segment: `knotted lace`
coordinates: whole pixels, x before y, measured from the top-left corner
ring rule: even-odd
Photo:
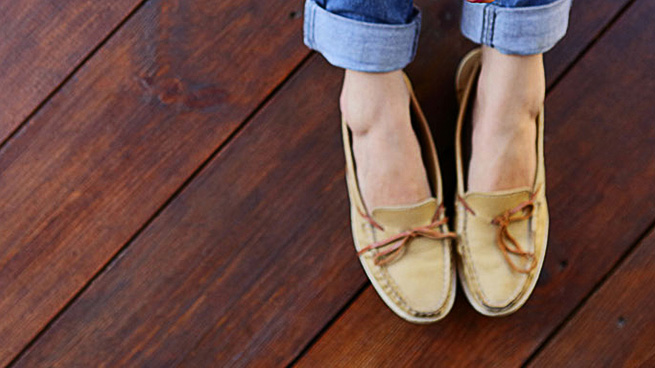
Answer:
[[[361,249],[358,253],[360,256],[365,253],[372,250],[378,250],[374,258],[375,265],[384,265],[396,259],[401,255],[400,251],[410,243],[414,239],[418,237],[424,237],[437,240],[456,237],[456,233],[450,232],[444,233],[436,228],[448,223],[447,217],[440,218],[444,210],[443,204],[440,204],[429,225],[418,227],[399,233],[381,241],[375,242]],[[358,209],[360,215],[366,219],[371,225],[380,230],[384,231],[383,227],[362,211]]]
[[[517,272],[526,274],[532,271],[537,265],[537,259],[534,253],[523,248],[513,235],[509,231],[510,224],[514,222],[519,222],[531,218],[534,213],[536,195],[539,191],[540,187],[530,195],[529,199],[521,203],[515,207],[505,211],[491,220],[491,223],[497,227],[497,246],[501,251],[506,261],[513,270]],[[510,256],[511,253],[522,258],[529,260],[530,264],[524,268],[519,268]],[[465,209],[475,215],[475,213],[462,197],[458,195],[458,199],[465,208]]]

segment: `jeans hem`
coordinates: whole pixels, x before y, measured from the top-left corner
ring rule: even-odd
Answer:
[[[559,0],[546,5],[511,8],[489,4],[464,2],[462,13],[461,30],[464,36],[476,43],[492,47],[505,54],[531,55],[545,52],[551,49],[566,34],[568,23],[571,0]]]
[[[303,40],[308,47],[319,52],[334,66],[358,71],[371,72],[385,72],[402,69],[414,59],[420,30],[421,12],[415,7],[415,13],[408,24],[391,24],[373,23],[350,19],[340,15],[332,13],[318,5],[314,0],[306,0],[304,9]]]

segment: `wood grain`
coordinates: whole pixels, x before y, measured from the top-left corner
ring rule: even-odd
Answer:
[[[279,364],[289,362],[358,289],[366,280],[355,257],[343,255],[353,253],[348,229],[346,193],[343,184],[343,160],[338,128],[338,100],[340,72],[315,59],[309,67],[303,69],[294,85],[284,89],[284,97],[276,97],[252,125],[262,127],[244,129],[233,144],[241,148],[232,155],[222,154],[206,169],[211,173],[200,175],[184,193],[198,191],[180,213],[174,202],[153,224],[158,230],[147,229],[119,259],[131,262],[130,270],[113,264],[62,316],[18,362],[17,366],[91,364],[99,359],[115,364],[173,365],[184,358],[184,365],[239,364]],[[436,40],[444,51],[459,53],[448,61],[450,69],[442,69],[437,76],[451,83],[457,60],[472,46],[458,36],[457,19],[440,10],[457,9],[457,2],[434,2],[433,15],[449,19],[443,25],[453,37]],[[314,168],[329,181],[329,192],[304,171],[307,160],[315,165],[327,162],[332,166]],[[297,148],[291,144],[303,134],[311,134],[313,138]],[[199,187],[207,175],[215,178],[209,187]],[[240,187],[250,182],[261,185],[256,190]],[[281,190],[292,191],[281,198],[276,197]],[[253,248],[255,260],[244,250]],[[305,208],[297,198],[307,198]],[[423,42],[435,42],[434,38],[425,37]],[[280,135],[289,146],[281,145]],[[161,229],[173,232],[160,235]],[[325,252],[338,246],[339,251]],[[426,68],[423,75],[433,74]],[[328,146],[321,139],[330,139]],[[218,170],[214,166],[231,168]]]
[[[85,291],[17,362],[16,366],[91,365],[102,362],[108,365],[196,366],[209,365],[280,365],[290,362],[366,281],[352,250],[348,224],[337,106],[340,73],[314,57],[192,182]],[[91,205],[70,206],[74,210],[91,208],[92,220],[103,221],[107,229],[100,233],[105,239],[92,241],[83,264],[97,266],[142,220],[154,202],[161,202],[186,169],[208,152],[204,147],[238,124],[232,110],[245,111],[249,105],[235,103],[246,98],[233,99],[230,107],[204,100],[191,110],[187,105],[197,99],[174,79],[161,77],[169,68],[165,68],[156,78],[137,78],[142,88],[159,92],[145,102],[176,109],[176,115],[140,106],[136,113],[123,112],[115,105],[107,110],[138,126],[158,124],[159,129],[147,128],[136,141],[147,145],[138,150],[132,140],[118,142],[131,135],[114,136],[115,148],[129,153],[109,170],[103,165],[104,187],[92,172],[81,170],[92,179],[89,185],[101,199],[119,202],[109,209],[87,198]],[[458,1],[429,2],[419,56],[409,71],[441,142],[452,142],[451,135],[440,131],[454,120],[453,75],[459,58],[472,46],[458,35]],[[162,34],[155,43],[168,51],[153,53],[185,73],[182,81],[214,80],[219,67],[248,68],[241,81],[252,87],[253,99],[282,72],[270,63],[291,50],[294,63],[299,59],[299,28],[291,30],[288,43],[258,45],[261,55],[255,55],[254,46],[240,58],[219,49],[193,56],[186,43],[198,36],[204,46],[208,36],[187,33],[179,15],[165,27],[180,33]],[[158,20],[158,10],[149,9],[116,37],[123,42],[132,40],[137,45],[120,48],[111,41],[107,50],[139,60],[135,49],[146,50],[139,32]],[[85,215],[83,224],[74,230],[64,229],[59,236],[76,236],[75,245],[67,247],[79,264],[82,243],[94,240],[85,230],[96,229]],[[120,73],[107,76],[93,64],[88,72],[116,91]],[[246,65],[222,63],[181,67],[182,61],[206,60],[217,57]],[[58,108],[71,107],[70,96],[61,97]],[[224,50],[235,50],[237,37],[228,40]],[[227,73],[220,76],[232,82],[242,74]],[[107,193],[110,183],[119,183],[124,187]],[[134,101],[132,86],[128,84],[126,100]],[[142,198],[145,209],[135,205],[134,198]],[[113,120],[107,112],[96,121]],[[168,130],[176,130],[176,136],[161,136]],[[92,273],[81,270],[79,280]],[[208,125],[220,117],[221,125]],[[290,10],[281,6],[278,15]],[[144,169],[148,163],[154,165],[151,171]],[[120,130],[116,123],[107,130]],[[89,90],[99,84],[87,83]],[[254,26],[242,22],[238,27]]]
[[[254,119],[199,175],[141,235],[104,274],[100,276],[18,363],[17,367],[89,365],[101,360],[111,366],[173,366],[187,358],[186,366],[283,365],[324,324],[326,316],[334,314],[364,280],[357,263],[345,256],[352,253],[348,223],[338,220],[347,217],[347,198],[343,189],[343,165],[337,107],[340,73],[315,56]],[[213,341],[210,351],[184,356],[204,338]],[[315,83],[317,74],[322,76],[321,83]]]
[[[300,1],[197,1],[148,1],[79,71],[0,152],[0,255],[0,366],[12,359],[107,262],[287,75],[308,53],[300,41],[300,20],[289,15],[300,7]]]
[[[652,100],[655,96],[655,80],[651,71],[655,58],[651,48],[655,38],[653,18],[655,3],[638,0],[555,88],[546,100],[548,193],[552,217],[549,250],[540,283],[526,306],[510,317],[499,319],[484,318],[473,311],[460,293],[453,311],[443,322],[430,326],[413,326],[402,321],[386,309],[372,289],[368,288],[318,341],[300,362],[299,366],[519,366],[571,311],[650,225],[655,217],[655,207],[646,204],[655,196],[655,160],[655,127],[652,123]]]
[[[617,16],[624,8],[630,4],[631,0],[619,0],[617,1],[595,1],[593,6],[589,6],[585,3],[578,1],[574,1],[571,9],[569,27],[566,35],[553,49],[544,55],[544,62],[546,67],[547,81],[547,85],[551,86],[581,54],[603,31],[607,27],[611,20]]]
[[[651,233],[598,291],[588,301],[574,317],[539,354],[529,366],[536,367],[652,367],[655,359],[655,306],[655,233]]]
[[[95,1],[91,0],[67,0],[64,5],[60,1],[37,0],[2,0],[0,4],[0,82],[0,142],[4,140],[77,66],[131,11],[141,1],[135,0]]]

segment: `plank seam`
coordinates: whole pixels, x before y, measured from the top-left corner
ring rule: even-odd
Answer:
[[[192,175],[188,180],[189,182],[202,171],[203,168],[208,165],[211,161],[233,141],[237,138],[237,136],[254,118],[279,92],[288,82],[292,78],[296,75],[301,68],[308,63],[311,58],[315,56],[315,51],[310,51],[284,78],[253,110],[244,120],[216,149],[200,166]],[[201,342],[211,331],[210,329],[199,338],[197,343],[183,355],[179,362],[175,366],[179,366],[191,352],[195,351]],[[180,192],[189,184],[185,182],[180,188]],[[175,198],[171,197],[171,201]],[[176,196],[178,192],[173,195]]]
[[[103,48],[106,44],[143,6],[149,0],[142,0],[97,44],[73,69],[26,117],[0,144],[0,153],[11,139],[27,126],[30,120],[62,89],[99,50]],[[15,364],[43,333],[50,324],[52,320],[60,315],[60,311],[40,330],[36,334],[23,348],[19,353],[12,358],[6,366],[11,367]]]
[[[13,367],[28,351],[66,312],[86,291],[93,283],[97,279],[103,274],[126,252],[129,247],[141,234],[188,186],[218,154],[228,146],[253,118],[279,91],[297,72],[312,56],[314,52],[309,52],[283,79],[244,119],[242,123],[238,125],[190,175],[167,199],[136,231],[105,263],[69,300],[48,322],[25,346],[9,363],[7,367]],[[149,0],[144,0],[135,11],[136,12]],[[130,17],[135,14],[131,12]]]
[[[25,346],[9,363],[8,367],[14,366],[25,354],[77,300],[81,297],[97,278],[105,272],[127,249],[154,220],[175,200],[215,157],[227,147],[250,122],[255,115],[262,109],[314,54],[310,51],[287,75],[251,112],[218,146],[191,174],[175,191],[104,265],[85,284]],[[79,71],[145,4],[149,0],[141,0],[116,27],[107,34],[42,101],[27,116],[0,144],[0,152],[8,142],[22,130],[27,124]],[[524,364],[525,366],[536,357],[539,353],[569,321],[586,302],[588,298],[594,294],[638,246],[655,226],[655,220],[637,240],[621,257],[609,271],[584,298],[531,355]],[[288,366],[294,366],[331,327],[334,323],[359,297],[370,284],[366,281],[339,310],[301,350]],[[598,33],[553,82],[548,89],[549,93],[587,53],[636,0],[630,0]],[[194,346],[189,353],[195,350]]]
[[[370,285],[370,282],[366,281],[360,287],[346,302],[314,336],[310,340],[291,361],[286,367],[289,368],[295,366],[306,354],[311,348],[331,327],[350,307],[359,297]]]
[[[28,122],[61,90],[80,70],[117,32],[148,0],[141,0],[110,32],[85,56],[80,61],[71,71],[69,74],[64,77],[58,85],[54,87],[52,91],[46,95],[46,96],[10,133],[0,144],[0,153],[11,139],[27,126]]]
[[[621,256],[610,269],[594,286],[561,322],[555,328],[525,361],[522,365],[522,367],[526,367],[536,359],[540,354],[561,331],[565,327],[570,323],[572,319],[576,317],[591,297],[598,293],[599,291],[627,260],[652,233],[655,233],[655,220],[653,220],[636,240]]]
[[[623,7],[616,12],[616,13],[606,24],[589,42],[575,57],[567,67],[561,72],[559,76],[552,81],[548,90],[550,91],[555,88],[578,63],[597,43],[627,10],[629,8],[634,4],[636,0],[629,0]]]
[[[542,342],[528,357],[521,366],[526,368],[550,343],[569,322],[577,315],[588,300],[591,297],[599,290],[616,271],[625,260],[634,252],[647,236],[655,227],[655,219],[645,230],[614,264],[610,269],[594,286],[560,323],[555,327]],[[626,3],[583,50],[579,54],[567,68],[553,82],[549,90],[554,89],[559,83],[572,69],[610,29],[625,13],[637,0],[631,0]]]
[[[548,96],[560,82],[606,33],[623,14],[633,5],[636,0],[629,0],[607,23],[572,60],[566,68],[548,86],[546,96]],[[337,314],[334,318],[330,319],[326,325],[310,341],[292,361],[287,367],[294,366],[311,348],[332,326],[336,321],[360,296],[369,284],[367,281],[359,290],[346,304]],[[532,355],[526,361],[523,366],[527,365],[546,344],[553,338],[550,334]],[[651,227],[655,227],[655,220],[642,236],[637,238],[637,244],[642,241],[644,235],[647,234]],[[577,312],[578,306],[571,312],[562,323],[567,323],[570,315]],[[626,253],[630,253],[637,245],[633,245]],[[554,331],[555,334],[562,325],[558,325]],[[617,262],[621,262],[628,255],[626,254]],[[592,293],[597,289],[594,287]],[[604,277],[600,282],[604,282]],[[613,267],[610,272],[614,269]]]

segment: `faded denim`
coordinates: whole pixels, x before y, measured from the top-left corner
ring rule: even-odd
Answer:
[[[463,34],[474,42],[492,47],[503,53],[508,54],[528,55],[542,53],[551,49],[565,34],[567,29],[571,0],[563,0],[549,1],[542,5],[536,5],[516,7],[509,7],[502,5],[509,3],[539,3],[534,1],[506,0],[498,4],[486,4],[465,2],[463,6],[461,28]]]
[[[304,16],[304,41],[307,46],[319,52],[332,64],[342,68],[370,72],[382,72],[402,69],[413,60],[418,42],[421,20],[421,11],[409,0],[306,0]],[[498,0],[491,4],[477,4],[465,2],[463,6],[461,28],[464,36],[479,44],[490,46],[504,53],[525,55],[545,52],[554,46],[564,35],[568,26],[568,15],[572,0]]]

